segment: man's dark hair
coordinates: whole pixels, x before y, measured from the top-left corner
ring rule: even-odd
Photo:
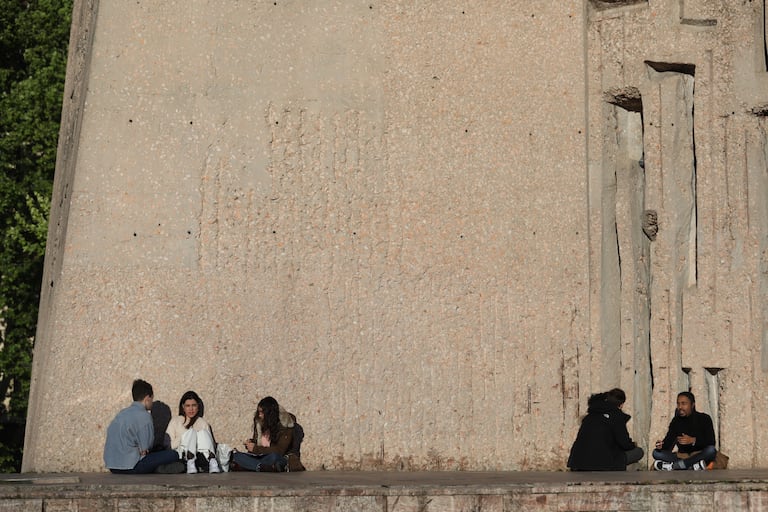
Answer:
[[[615,406],[618,407],[625,403],[626,399],[626,394],[622,389],[618,388],[613,388],[605,393],[605,400]]]
[[[148,396],[153,397],[154,395],[152,386],[147,382],[141,379],[137,379],[133,381],[132,390],[132,396],[134,401],[141,401]]]

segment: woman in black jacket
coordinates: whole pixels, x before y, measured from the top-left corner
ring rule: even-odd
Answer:
[[[607,392],[592,395],[588,401],[588,413],[584,418],[569,456],[568,467],[575,471],[625,471],[628,464],[639,461],[644,455],[642,448],[636,446],[629,435],[626,425],[631,417],[620,410],[626,399],[625,392],[617,387]]]

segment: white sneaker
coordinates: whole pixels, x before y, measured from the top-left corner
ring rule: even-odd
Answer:
[[[217,461],[216,458],[213,458],[209,459],[209,473],[219,473],[222,471],[221,470]]]
[[[669,462],[664,462],[659,460],[655,460],[653,466],[654,470],[661,471],[672,471],[673,469],[673,463]]]
[[[705,470],[707,469],[706,464],[704,461],[699,461],[695,463],[694,463],[691,469],[696,470]]]
[[[195,459],[191,459],[187,460],[187,474],[191,474],[198,473],[198,471],[195,464]]]

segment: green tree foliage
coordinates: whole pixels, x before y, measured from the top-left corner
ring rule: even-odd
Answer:
[[[2,232],[0,239],[0,472],[20,471],[24,427],[29,390],[32,350],[37,319],[49,211],[61,111],[72,6],[72,0],[0,0],[0,228]]]

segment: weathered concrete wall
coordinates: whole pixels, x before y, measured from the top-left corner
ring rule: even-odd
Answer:
[[[106,425],[129,400],[130,380],[141,376],[154,384],[157,398],[175,408],[179,396],[190,387],[202,395],[218,440],[238,445],[247,436],[256,402],[269,393],[297,415],[307,431],[304,451],[307,467],[382,469],[562,469],[588,394],[620,384],[630,393],[635,437],[644,445],[663,434],[676,391],[693,387],[701,409],[715,413],[722,446],[737,468],[765,464],[759,402],[768,369],[766,323],[766,105],[768,101],[760,1],[725,8],[715,1],[614,2],[298,1],[97,2],[76,1],[71,57],[36,352],[24,464],[24,471],[98,470]]]
[[[768,227],[766,211],[768,169],[765,106],[768,99],[764,2],[728,3],[686,0],[679,2],[633,2],[620,8],[592,10],[589,21],[590,211],[592,239],[590,248],[591,338],[597,342],[593,366],[602,366],[603,386],[612,380],[634,391],[634,436],[648,445],[664,434],[678,391],[690,388],[698,395],[697,407],[712,414],[723,451],[733,454],[731,463],[739,467],[764,466],[768,461],[759,448],[764,445],[762,400],[766,390],[766,298],[765,248]],[[650,235],[643,236],[643,219],[655,218]],[[605,361],[621,362],[607,368]]]

